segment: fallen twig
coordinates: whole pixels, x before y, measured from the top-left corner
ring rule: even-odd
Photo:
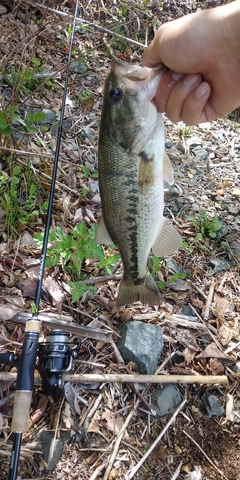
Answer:
[[[180,384],[228,384],[228,378],[224,375],[220,376],[214,375],[165,375],[152,375],[130,374],[71,374],[65,373],[62,377],[65,382],[80,383],[89,383],[93,382],[108,383],[114,383],[118,382],[127,383],[142,383],[146,384],[150,383],[159,384],[173,383]],[[8,372],[0,372],[0,380],[11,381],[16,381],[16,373]],[[39,374],[35,374],[34,380],[38,385],[40,381]]]
[[[60,318],[67,318],[64,316],[48,313],[39,313],[39,318],[42,323],[43,327],[49,327],[53,329],[61,329],[66,332],[74,334],[80,337],[84,337],[102,341],[108,343],[113,343],[111,337],[113,333],[109,330],[102,330],[97,328],[93,328],[88,326],[79,325],[65,321]],[[25,324],[29,318],[29,314],[25,312],[20,312],[16,314],[16,310],[14,310],[15,316],[6,320],[15,323]],[[73,319],[68,316],[66,317]]]
[[[159,435],[150,447],[142,458],[138,463],[131,471],[128,475],[127,478],[128,480],[132,479],[142,465],[157,445],[165,433],[171,425],[175,420],[176,417],[181,410],[185,404],[187,400],[185,398],[178,407]]]
[[[173,475],[170,480],[176,480],[179,474],[180,474],[181,468],[183,461],[181,461]]]
[[[205,308],[203,315],[203,319],[208,321],[209,313],[211,306],[212,301],[214,292],[215,283],[216,282],[212,281],[209,289],[209,293],[208,294],[206,303]]]
[[[221,345],[218,340],[217,341],[216,335],[214,335],[208,327],[209,326],[205,325],[208,332],[208,333],[212,339],[219,349],[219,350],[223,352],[223,349]],[[200,321],[204,324],[204,320],[201,317],[197,312],[193,306],[193,305],[190,304],[191,308],[198,317]]]
[[[207,301],[207,297],[205,293],[196,285],[192,282],[193,281],[188,280],[188,284],[189,282],[193,288]],[[216,308],[215,308],[212,306],[210,306],[210,310],[214,315],[216,317],[223,323],[224,323],[224,319],[219,313]]]

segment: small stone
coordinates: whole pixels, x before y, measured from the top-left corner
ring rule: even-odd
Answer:
[[[156,412],[156,417],[161,417],[173,413],[180,404],[182,400],[182,397],[176,387],[172,384],[164,384],[156,389],[153,393],[151,399],[151,403],[153,408]]]
[[[70,71],[76,73],[83,74],[85,72],[86,68],[84,64],[81,61],[77,60],[73,60],[70,65]]]
[[[234,215],[238,215],[240,210],[240,203],[238,207],[238,205],[234,206],[236,205],[229,205],[228,209],[229,213],[233,214]]]
[[[231,195],[235,198],[240,198],[240,188],[235,188],[231,191]]]
[[[193,136],[188,140],[188,144],[192,150],[195,147],[202,146],[203,143],[201,137],[195,135]]]
[[[211,260],[210,259],[210,264],[214,267],[212,271],[211,272],[212,275],[216,275],[216,274],[221,272],[222,271],[228,271],[232,265],[233,267],[235,262],[230,261],[228,262],[224,260],[218,259],[220,258],[216,258]]]
[[[196,212],[199,212],[200,210],[199,204],[198,206],[196,203],[194,203],[191,205],[192,209]]]
[[[210,418],[213,416],[219,416],[223,415],[224,411],[225,411],[219,400],[216,396],[209,393],[210,392],[205,392],[202,397],[201,400],[201,406],[208,416]]]
[[[165,148],[168,148],[169,149],[173,147],[173,143],[171,141],[167,141],[166,143],[165,141]]]
[[[42,109],[41,111],[45,114],[45,118],[37,123],[39,123],[41,125],[49,124],[53,124],[53,123],[56,119],[56,114],[50,110],[46,109]]]
[[[177,279],[176,281],[169,282],[167,285],[169,288],[175,291],[185,291],[189,290],[189,284],[185,281],[181,279]]]
[[[189,465],[187,464],[186,464],[182,466],[181,471],[185,473],[189,473],[191,470]]]
[[[185,148],[182,142],[178,142],[176,145],[176,149],[182,153],[185,154]]]
[[[184,362],[185,358],[182,352],[178,350],[177,350],[172,357],[171,360],[173,364],[179,364]]]
[[[225,189],[219,189],[216,191],[216,195],[223,196],[225,191],[223,190]]]
[[[234,365],[233,370],[234,372],[238,373],[240,369],[240,361],[238,362]]]
[[[200,146],[197,146],[193,148],[192,151],[194,154],[199,160],[203,161],[207,159],[209,154],[208,151]]]
[[[174,448],[175,453],[178,455],[180,455],[182,452],[182,450],[177,444]]]

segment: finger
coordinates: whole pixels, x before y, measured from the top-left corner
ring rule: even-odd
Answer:
[[[151,68],[156,66],[161,63],[162,63],[162,59],[160,55],[159,50],[157,47],[156,43],[156,39],[154,39],[147,48],[144,52],[142,58],[142,66],[146,66]]]
[[[181,120],[188,125],[195,125],[213,120],[220,116],[218,112],[213,109],[209,100],[211,93],[211,87],[207,82],[203,82],[195,88],[189,95],[186,100],[183,106],[181,116]]]
[[[167,73],[163,75],[159,83],[157,91],[155,97],[154,101],[157,106],[158,110],[162,113],[165,112],[167,103],[170,95],[173,89],[179,80],[184,77],[184,74],[179,73],[170,71],[167,72]]]
[[[170,94],[167,102],[165,111],[168,117],[171,121],[176,122],[182,120],[182,114],[185,103],[190,94],[202,83],[202,76],[199,74],[192,75],[187,75],[177,82]]]

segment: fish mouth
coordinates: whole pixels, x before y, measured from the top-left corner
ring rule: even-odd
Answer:
[[[143,90],[145,91],[148,100],[152,101],[156,93],[157,88],[160,80],[164,73],[168,70],[163,63],[158,66],[153,68],[138,66],[140,65],[130,64],[122,61],[115,57],[113,57],[112,62],[112,72],[116,77],[120,77],[124,87],[129,95],[136,95]]]

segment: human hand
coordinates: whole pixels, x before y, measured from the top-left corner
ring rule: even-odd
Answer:
[[[143,65],[153,67],[163,62],[170,70],[161,78],[155,98],[155,102],[160,112],[165,112],[170,120],[174,122],[182,121],[192,125],[216,119],[227,114],[240,105],[240,35],[239,31],[240,17],[240,2],[235,1],[225,6],[198,12],[181,18],[175,21],[165,24],[159,28],[153,41],[145,51],[143,57]]]

